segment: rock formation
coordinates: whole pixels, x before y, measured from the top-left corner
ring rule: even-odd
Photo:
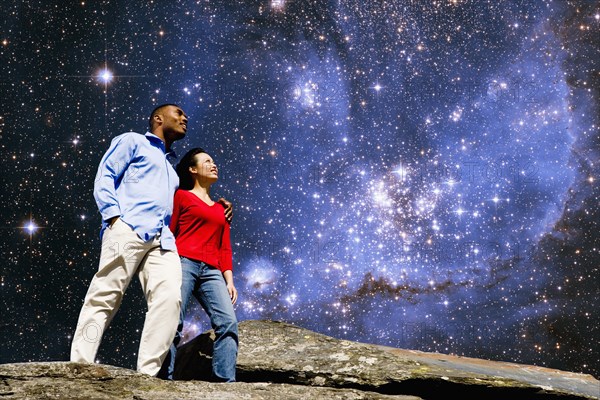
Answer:
[[[139,374],[134,371],[105,365],[90,365],[64,362],[8,364],[0,365],[0,398],[5,399],[220,399],[420,399],[432,400],[452,398],[493,400],[546,399],[598,399],[600,395],[600,382],[592,376],[532,366],[392,348],[336,339],[285,323],[269,321],[245,321],[240,324],[240,349],[238,359],[238,383],[224,384],[207,382],[210,373],[213,333],[208,331],[181,347],[176,362],[176,381],[169,382]]]

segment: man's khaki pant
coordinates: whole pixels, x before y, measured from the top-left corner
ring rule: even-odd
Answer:
[[[137,362],[137,371],[153,376],[158,373],[175,335],[180,312],[181,265],[179,257],[176,251],[161,250],[159,236],[145,242],[124,222],[119,217],[111,227],[107,227],[103,234],[99,269],[92,279],[81,310],[71,349],[71,361],[78,362],[94,363],[103,334],[120,306],[124,294],[133,276],[137,273],[146,298],[148,308],[142,333]]]

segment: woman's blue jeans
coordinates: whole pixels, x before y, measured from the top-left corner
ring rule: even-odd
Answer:
[[[228,382],[235,382],[236,365],[238,346],[238,324],[230,297],[221,271],[203,262],[181,257],[182,273],[181,300],[182,299],[179,323],[174,341],[160,373],[165,373],[165,365],[167,370],[164,378],[172,380],[173,376],[177,346],[181,340],[187,305],[191,294],[197,299],[210,318],[211,324],[216,336],[213,349],[212,369],[213,379],[217,381]]]

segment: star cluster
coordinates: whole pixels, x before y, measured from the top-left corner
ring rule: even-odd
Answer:
[[[4,258],[0,272],[3,347],[0,362],[67,359],[78,313],[99,256],[99,216],[91,193],[96,167],[111,138],[125,131],[145,132],[149,111],[160,103],[179,103],[190,116],[188,137],[174,146],[179,155],[196,145],[207,149],[219,166],[220,178],[212,193],[233,202],[234,278],[239,291],[238,319],[279,319],[336,337],[405,348],[545,366],[596,375],[600,374],[598,280],[600,249],[598,202],[600,59],[600,7],[591,1],[502,1],[442,0],[420,1],[309,1],[305,0],[213,1],[182,0],[165,2],[111,1],[36,4],[26,1],[4,7],[0,36],[0,124],[4,234],[0,244]],[[133,368],[146,306],[138,282],[133,282],[100,350],[98,361]],[[185,333],[188,339],[211,327],[199,305],[191,303]]]

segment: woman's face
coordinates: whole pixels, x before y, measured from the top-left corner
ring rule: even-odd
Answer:
[[[194,156],[195,164],[190,169],[191,174],[202,181],[216,182],[218,179],[218,169],[212,158],[208,154],[204,153],[199,153]]]

